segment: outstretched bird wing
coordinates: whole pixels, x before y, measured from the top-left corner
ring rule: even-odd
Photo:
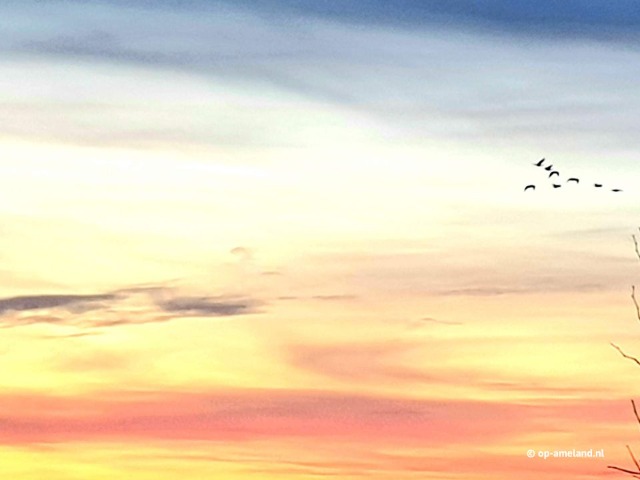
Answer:
[[[535,190],[535,185],[527,185],[524,189],[524,191],[528,191],[526,190],[531,189]]]
[[[539,167],[542,166],[542,165],[545,160],[545,158],[542,158],[539,162],[532,164]]]
[[[570,178],[566,181],[568,182],[575,181],[573,182],[579,183],[579,179],[574,177],[572,178]]]
[[[549,174],[549,178],[551,178],[554,174],[559,176],[559,172],[557,171],[553,171]]]
[[[555,188],[559,188],[562,186],[559,184],[553,184],[553,187]]]
[[[547,171],[551,171],[553,167],[553,165],[550,165],[546,167],[545,170]]]

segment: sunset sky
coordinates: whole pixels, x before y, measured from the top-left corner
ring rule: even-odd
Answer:
[[[640,225],[640,92],[640,13],[634,0],[497,1],[377,0],[22,1],[0,2],[0,475],[27,480],[185,479],[260,480],[346,479],[529,480],[625,478],[606,465],[634,469],[626,444],[640,454],[640,434],[629,399],[640,398],[640,368],[609,345],[640,357],[640,324],[630,293],[640,274],[632,237]],[[527,458],[527,451],[604,450],[605,458]],[[561,173],[554,181],[533,164],[543,157]]]

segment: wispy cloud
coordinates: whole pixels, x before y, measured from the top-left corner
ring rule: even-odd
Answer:
[[[368,298],[377,292],[408,291],[431,296],[491,297],[559,293],[600,292],[626,286],[635,266],[632,255],[633,247],[629,236],[629,251],[618,256],[612,255],[599,244],[588,245],[593,250],[579,250],[573,245],[550,244],[543,249],[534,244],[535,253],[523,253],[528,247],[526,242],[514,244],[506,234],[504,238],[496,238],[492,247],[480,245],[473,239],[461,239],[456,246],[450,239],[451,253],[425,251],[406,253],[401,248],[379,249],[377,253],[346,251],[311,257],[309,262],[338,279],[348,274],[349,282],[343,287],[363,298]],[[499,254],[504,261],[492,263],[486,260]]]
[[[482,0],[471,3],[464,0],[452,0],[445,2],[434,0],[398,0],[392,3],[381,0],[369,0],[364,5],[334,0],[320,2],[293,0],[270,0],[257,2],[253,0],[224,0],[211,2],[200,0],[181,3],[170,0],[153,1],[153,7],[170,12],[191,12],[198,15],[210,15],[227,10],[231,7],[284,19],[300,17],[362,25],[380,25],[418,29],[445,24],[468,28],[475,25],[499,29],[512,34],[539,34],[563,36],[585,36],[603,39],[608,39],[637,33],[640,28],[640,16],[632,0],[620,0],[614,3],[601,0],[567,0],[559,4],[553,0],[543,0],[532,4],[526,0],[517,0],[506,3],[493,0]],[[132,4],[119,0],[104,0],[92,3],[124,7]],[[141,2],[141,10],[149,7]]]
[[[444,295],[476,296],[495,296],[520,293],[532,293],[531,289],[528,291],[524,289],[518,289],[506,287],[503,288],[499,287],[471,287],[467,288],[453,289],[439,292],[439,294]]]
[[[104,60],[146,65],[167,66],[187,66],[189,62],[183,55],[172,54],[155,50],[147,51],[133,47],[124,47],[115,35],[104,31],[95,31],[88,34],[76,36],[66,35],[60,35],[42,40],[28,40],[14,45],[15,49],[26,53],[45,54],[89,59],[94,58],[100,58]]]
[[[245,262],[251,261],[253,259],[254,255],[252,250],[246,247],[239,246],[231,249],[229,253],[240,261]]]
[[[463,323],[464,322],[452,321],[442,320],[430,317],[424,317],[418,320],[418,321],[422,323],[432,323],[446,325],[462,325]]]
[[[65,309],[71,312],[75,312],[103,308],[107,302],[114,300],[117,297],[111,293],[87,295],[42,295],[22,296],[0,299],[0,315],[10,312],[23,312],[33,310],[37,310],[59,308]]]
[[[436,400],[400,398],[306,390],[224,389],[197,393],[160,391],[140,392],[104,392],[78,397],[60,397],[44,395],[4,395],[0,398],[8,413],[2,416],[1,444],[22,444],[45,441],[63,442],[108,439],[186,440],[190,439],[231,441],[261,438],[306,438],[311,439],[336,438],[364,440],[375,436],[377,444],[400,442],[443,447],[453,444],[477,445],[479,441],[487,442],[511,440],[546,429],[550,424],[568,426],[587,418],[599,428],[628,422],[627,400],[606,401],[585,399],[547,403],[506,403],[475,400]]]
[[[441,371],[427,371],[410,365],[408,359],[412,352],[425,347],[418,344],[399,341],[390,341],[386,342],[352,342],[336,344],[306,345],[292,345],[287,348],[288,359],[293,366],[324,376],[340,380],[345,380],[359,384],[363,384],[371,382],[382,383],[442,383],[447,380],[448,374]]]
[[[227,317],[256,313],[258,302],[252,299],[221,296],[190,295],[180,290],[165,286],[159,285],[117,289],[111,292],[89,295],[37,295],[13,297],[0,299],[0,326],[5,328],[39,324],[70,326],[82,329],[95,329],[125,325],[136,325],[169,321],[187,317]],[[76,332],[70,335],[82,334]]]
[[[576,292],[593,292],[611,289],[611,287],[603,284],[595,283],[579,283],[571,285],[565,285],[550,283],[546,285],[536,283],[532,285],[517,288],[507,287],[478,287],[458,288],[447,290],[438,291],[436,295],[467,296],[499,296],[506,295],[529,294],[541,293],[553,291]]]
[[[471,3],[464,0],[455,0],[444,2],[436,0],[402,0],[391,3],[380,0],[368,1],[365,6],[342,2],[338,0],[323,2],[309,2],[294,0],[273,0],[265,2],[242,0],[232,4],[257,9],[276,15],[296,15],[349,23],[386,25],[422,29],[428,26],[447,24],[467,28],[476,25],[500,30],[513,34],[522,35],[526,34],[589,37],[601,39],[608,39],[636,34],[640,31],[640,15],[632,0],[623,0],[614,4],[603,0],[568,0],[559,4],[553,0],[545,0],[532,4],[526,0],[517,0],[506,3],[492,0],[482,0]]]
[[[357,295],[347,294],[327,294],[325,295],[314,295],[312,298],[316,300],[334,301],[351,300],[358,299]]]
[[[255,312],[255,302],[244,299],[237,300],[232,298],[218,297],[179,297],[157,302],[158,306],[168,313],[176,313],[185,316],[228,316],[245,314]]]
[[[329,294],[305,295],[281,295],[277,297],[277,300],[290,301],[290,300],[309,301],[309,300],[316,301],[336,302],[347,301],[352,301],[361,298],[357,295],[353,294],[343,294],[337,293],[335,294]]]
[[[47,15],[84,19],[73,24],[61,22],[33,30],[31,16],[40,15],[41,2],[27,2],[21,7],[0,12],[7,19],[7,35],[3,42],[5,53],[52,62],[88,60],[107,64],[184,72],[210,81],[252,86],[255,90],[300,95],[315,103],[348,106],[352,113],[376,119],[376,126],[416,140],[428,134],[461,142],[491,142],[496,145],[543,145],[561,149],[568,145],[587,154],[597,147],[610,153],[612,148],[637,150],[634,117],[637,106],[631,88],[637,75],[637,51],[617,48],[619,43],[634,47],[640,33],[640,17],[631,2],[594,2],[572,0],[561,5],[549,0],[533,6],[523,0],[507,5],[492,1],[474,2],[403,1],[395,4],[375,0],[362,7],[339,2],[301,2],[292,0],[264,2],[161,2],[138,6],[117,2],[46,2]],[[158,121],[166,114],[158,111],[171,102],[155,102],[157,109],[147,105],[144,113],[157,119],[147,125],[132,120],[129,109],[118,112],[124,123],[114,126],[103,120],[94,126],[94,135],[86,131],[87,114],[74,109],[51,117],[68,119],[60,127],[48,126],[60,138],[62,129],[78,141],[158,142],[165,139],[194,143],[275,144],[275,138],[295,144],[294,130],[279,131],[286,117],[275,123],[264,111],[250,119],[226,115],[217,129],[207,129],[208,121],[196,126],[192,119],[199,114],[181,118],[191,127],[178,129]],[[33,121],[10,122],[7,116],[6,131],[34,130]],[[48,117],[40,123],[50,124],[49,113],[31,109],[27,114]],[[11,119],[20,118],[20,106],[10,105]],[[599,39],[616,39],[616,44],[593,42]],[[157,24],[172,24],[172,30],[158,29]],[[236,122],[244,128],[228,129],[224,126]],[[514,41],[505,43],[499,34],[509,35]],[[104,15],[115,20],[105,27]],[[106,109],[94,106],[93,116]]]

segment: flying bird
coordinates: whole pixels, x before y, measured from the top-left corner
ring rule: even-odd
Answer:
[[[553,169],[553,164],[543,165],[547,158],[544,157],[537,162],[531,164],[537,167],[544,167],[545,171],[549,172],[548,177],[551,180],[555,175],[559,178],[556,180],[560,181],[560,175],[559,171]],[[567,184],[573,182],[577,184],[580,184],[580,179],[576,177],[571,177],[565,180]],[[536,186],[533,184],[525,186],[524,191],[530,190],[535,190]],[[558,183],[552,183],[552,186],[554,189],[561,188],[562,184]],[[624,191],[620,188],[613,188],[609,191],[617,193]],[[602,188],[604,185],[601,183],[595,183],[592,185],[596,188]]]

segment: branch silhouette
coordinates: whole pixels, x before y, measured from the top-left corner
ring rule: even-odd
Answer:
[[[640,478],[640,471],[634,471],[618,467],[614,466],[607,466],[607,468],[623,472],[631,475],[636,478]]]
[[[635,294],[635,286],[632,286],[632,292],[631,297],[633,301],[635,307],[638,320],[640,321],[640,307],[637,301]]]
[[[623,357],[629,359],[633,361],[640,366],[640,360],[639,360],[635,357],[628,355],[619,347],[613,343],[610,343]]]
[[[640,479],[640,464],[633,453],[632,449],[626,444],[626,448],[636,468],[635,471],[611,465],[608,465],[607,468],[621,472],[636,478]],[[615,343],[610,343],[623,357],[634,362],[640,367],[640,360],[633,356],[627,354],[619,347]],[[631,297],[635,307],[636,313],[636,317],[640,322],[640,307],[635,292],[635,284],[632,287]],[[640,416],[635,401],[631,398],[631,403],[635,419],[640,427]],[[635,234],[632,237],[634,243],[634,247],[637,258],[640,260],[640,249],[638,240]]]

